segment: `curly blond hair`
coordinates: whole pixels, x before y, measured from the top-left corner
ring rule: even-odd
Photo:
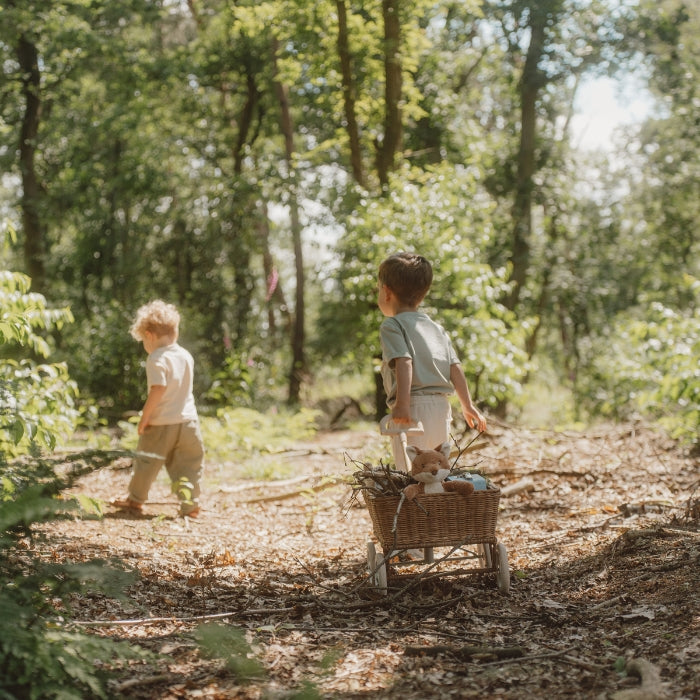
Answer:
[[[169,336],[177,338],[179,330],[180,315],[176,307],[161,300],[154,300],[142,306],[137,310],[135,319],[129,330],[132,337],[139,341],[143,341],[145,332],[151,332],[158,337]]]

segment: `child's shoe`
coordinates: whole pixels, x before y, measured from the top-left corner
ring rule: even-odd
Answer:
[[[182,509],[179,513],[179,517],[187,517],[192,518],[194,519],[198,517],[200,513],[200,507],[196,507],[191,510],[187,512],[182,511]]]
[[[138,513],[142,512],[143,504],[140,503],[128,497],[120,499],[113,499],[110,503],[112,506],[122,510],[127,510]]]

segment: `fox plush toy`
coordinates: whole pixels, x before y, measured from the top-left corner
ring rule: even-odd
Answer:
[[[474,490],[473,484],[466,481],[451,480],[445,481],[450,472],[450,468],[448,459],[451,447],[450,442],[446,442],[432,450],[423,450],[415,446],[410,445],[406,447],[406,453],[412,463],[411,474],[412,478],[419,483],[406,486],[403,490],[407,500],[411,501],[421,494],[433,494],[447,492],[454,492],[464,495],[470,495]]]

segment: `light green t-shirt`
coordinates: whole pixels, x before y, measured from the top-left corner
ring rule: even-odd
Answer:
[[[405,312],[385,319],[380,326],[380,337],[382,349],[382,377],[389,407],[393,407],[396,399],[396,377],[394,362],[397,358],[411,358],[413,367],[411,395],[437,394],[454,394],[454,388],[450,380],[450,365],[461,362],[456,354],[451,341],[445,330],[422,312]]]

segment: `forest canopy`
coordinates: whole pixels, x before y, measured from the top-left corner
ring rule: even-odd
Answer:
[[[696,442],[700,417],[700,270],[699,239],[700,9],[685,0],[490,0],[405,2],[170,0],[9,0],[0,7],[2,82],[0,86],[0,221],[3,227],[0,327],[2,430],[17,433],[34,394],[17,388],[18,368],[34,382],[51,375],[51,391],[68,397],[63,419],[78,422],[97,411],[107,421],[139,408],[143,397],[142,350],[127,333],[139,305],[158,296],[179,305],[182,315],[181,339],[198,361],[197,395],[205,412],[229,406],[308,405],[325,392],[350,393],[372,417],[384,411],[376,370],[380,314],[376,307],[376,269],[383,256],[398,250],[417,250],[435,265],[434,285],[425,303],[451,333],[478,403],[491,411],[518,418],[533,399],[560,404],[552,412],[561,422],[640,415],[661,420],[674,436]],[[576,149],[572,125],[577,88],[585,79],[632,76],[645,83],[652,107],[643,122],[618,133],[614,148],[599,153]]]

